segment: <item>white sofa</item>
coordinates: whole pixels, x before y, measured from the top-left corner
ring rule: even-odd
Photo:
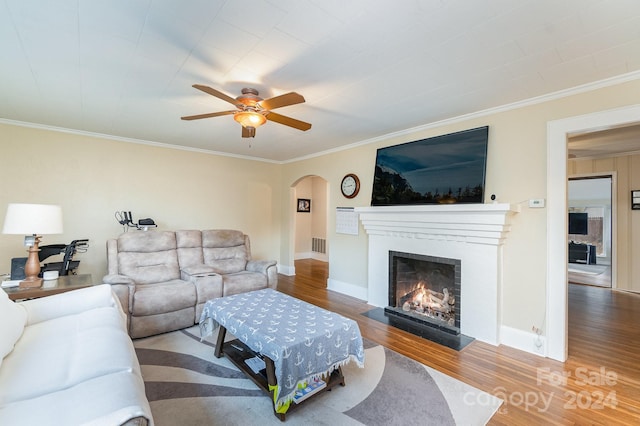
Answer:
[[[0,425],[154,425],[138,361],[126,327],[126,317],[110,286],[104,284],[42,298],[16,303],[10,300],[4,291],[0,290]]]

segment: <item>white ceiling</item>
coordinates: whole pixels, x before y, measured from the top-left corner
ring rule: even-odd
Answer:
[[[615,128],[574,135],[568,138],[568,144],[569,158],[585,158],[587,159],[621,155],[636,154],[640,154],[640,124]]]
[[[285,161],[361,142],[406,129],[630,73],[640,71],[640,1],[636,0],[245,0],[0,0],[0,118],[11,120],[278,161]],[[208,85],[235,97],[243,87],[255,87],[266,98],[295,90],[306,98],[306,103],[278,109],[278,113],[314,124],[311,130],[303,132],[270,121],[258,129],[255,139],[242,139],[240,126],[229,116],[192,121],[179,120],[183,116],[231,109],[229,104],[190,87],[195,83]]]

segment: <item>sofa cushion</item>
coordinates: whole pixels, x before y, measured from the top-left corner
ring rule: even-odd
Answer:
[[[150,418],[150,410],[144,391],[144,384],[140,376],[130,371],[122,371],[115,373],[93,378],[53,393],[45,394],[35,398],[24,400],[4,406],[0,411],[0,425],[77,425],[90,426],[121,425],[134,418]]]
[[[238,230],[231,230],[218,229],[214,230],[205,230],[201,231],[202,235],[202,247],[215,247],[217,248],[233,247],[245,244],[245,236],[243,232]]]
[[[194,284],[181,280],[172,280],[170,281],[151,284],[137,285],[133,294],[130,309],[131,314],[135,316],[142,316],[160,314],[176,311],[187,308],[195,308],[196,300],[196,290]]]
[[[118,252],[128,252],[151,253],[160,251],[173,250],[177,249],[175,233],[170,231],[148,231],[146,232],[134,232],[121,234],[117,240]]]
[[[228,274],[240,272],[245,270],[247,261],[244,246],[236,246],[238,247],[224,248],[203,248],[203,252],[206,264],[212,267],[217,274]]]
[[[245,236],[241,231],[233,230],[203,230],[202,237],[204,263],[213,267],[218,274],[227,274],[240,272],[245,270],[250,253],[245,243]]]
[[[250,291],[263,289],[268,286],[267,277],[266,275],[260,273],[243,271],[238,273],[223,275],[223,296],[227,296],[235,294],[248,292]]]
[[[133,350],[130,339],[123,327],[121,313],[113,307],[104,307],[41,322],[25,327],[23,334],[13,351],[6,357],[0,371],[0,389],[10,389],[10,392],[0,392],[0,407],[8,403],[41,396],[73,387],[89,379],[121,371],[131,371],[137,359]]]
[[[200,230],[179,230],[175,231],[177,248],[202,248],[202,234]]]
[[[194,324],[195,307],[193,306],[176,311],[153,315],[137,316],[132,316],[129,329],[129,335],[134,339],[150,336],[190,327]]]
[[[148,253],[122,252],[118,254],[119,269],[121,274],[129,277],[139,284],[144,284],[167,281],[175,279],[179,279],[180,275],[176,250]]]
[[[10,300],[6,292],[0,289],[0,367],[2,364],[4,357],[12,351],[16,342],[23,333],[27,318],[27,314],[24,308],[20,305]]]
[[[179,231],[175,231],[179,263],[181,269],[195,265],[203,264],[204,263],[202,251],[202,238],[201,231],[197,230],[181,230]]]
[[[147,283],[167,281],[180,278],[176,245],[175,233],[167,231],[149,231],[147,232],[136,232],[122,234],[118,239],[118,254],[117,258],[119,274],[128,276],[138,283]]]
[[[64,316],[78,314],[96,308],[113,307],[117,307],[117,302],[113,297],[112,287],[106,284],[102,284],[40,298],[27,300],[20,303],[27,313],[27,326],[40,322],[46,321]],[[122,312],[122,316],[123,326],[126,322],[126,318]]]
[[[195,265],[189,266],[182,268],[181,266],[181,271],[188,276],[203,276],[216,274],[215,269],[211,266],[203,264],[197,264]],[[183,276],[182,279],[186,279]]]

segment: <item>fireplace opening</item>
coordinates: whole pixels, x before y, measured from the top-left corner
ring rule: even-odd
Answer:
[[[409,253],[389,251],[389,306],[385,308],[385,312],[422,324],[437,328],[456,335],[460,334],[460,322],[461,302],[460,298],[461,268],[461,260]]]

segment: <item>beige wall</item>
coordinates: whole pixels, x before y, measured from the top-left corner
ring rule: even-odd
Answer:
[[[370,195],[373,170],[375,159],[375,150],[363,150],[362,158],[350,150],[283,165],[283,185],[294,186],[301,176],[313,175],[323,179],[328,182],[327,193],[327,216],[326,221],[330,276],[334,279],[359,288],[366,288],[367,270],[367,240],[362,238],[365,232],[361,229],[359,237],[335,233],[335,208],[368,205]],[[345,173],[354,173],[358,175],[366,187],[361,187],[360,193],[356,198],[349,200],[342,196],[339,187],[341,181]],[[287,248],[283,248],[281,255],[283,264],[292,264],[293,252]],[[283,225],[283,240],[292,237],[289,233],[290,229]],[[287,223],[288,219],[284,217],[283,224]]]
[[[486,201],[491,194],[496,194],[498,201],[521,205],[521,212],[513,217],[511,230],[504,247],[504,284],[502,290],[502,326],[528,333],[534,325],[543,330],[546,311],[546,214],[546,209],[530,209],[527,200],[534,198],[546,198],[547,162],[547,122],[624,106],[637,104],[640,91],[640,81],[633,81],[575,95],[477,116],[390,137],[342,151],[286,164],[283,168],[283,185],[288,187],[303,175],[314,174],[324,177],[329,183],[328,209],[331,213],[339,206],[369,206],[376,151],[377,148],[486,125],[490,125],[486,187]],[[329,214],[328,223],[330,246],[330,281],[352,295],[366,294],[367,282],[367,238],[361,226],[359,236],[335,234],[335,214]],[[339,185],[342,177],[348,173],[356,173],[361,179],[361,191],[355,199],[347,200],[340,195]],[[283,263],[290,263],[291,253],[283,250]],[[283,225],[283,234],[290,231]]]
[[[313,214],[315,214],[315,205],[312,205],[311,213],[297,212],[297,207],[295,214],[295,247],[294,247],[296,259],[301,258],[308,258],[311,251],[312,223]],[[313,197],[312,177],[307,177],[298,182],[295,188],[296,200],[300,198],[312,200],[312,204],[315,204],[315,197]]]
[[[640,211],[631,211],[630,191],[640,189],[640,155],[629,155],[625,156],[597,159],[571,160],[568,163],[568,175],[581,175],[597,173],[615,173],[617,190],[616,194],[617,204],[616,221],[617,229],[615,238],[616,262],[616,280],[615,287],[619,289],[640,292],[640,263],[636,260],[640,255]]]
[[[326,239],[327,229],[327,183],[324,179],[314,176],[312,179],[312,212],[313,216],[311,228],[311,236],[315,238]]]
[[[502,290],[502,326],[528,333],[533,325],[543,328],[546,308],[546,209],[529,209],[526,202],[532,198],[546,198],[547,122],[638,103],[640,80],[562,98],[465,118],[366,143],[341,151],[281,165],[49,131],[0,124],[0,157],[3,161],[3,177],[0,184],[0,209],[10,202],[61,203],[65,217],[65,235],[45,237],[45,243],[68,242],[76,238],[91,238],[90,252],[79,256],[82,271],[101,276],[105,269],[104,242],[122,230],[113,217],[115,210],[131,210],[136,218],[151,217],[164,229],[205,228],[237,228],[251,234],[255,258],[276,258],[284,268],[293,268],[295,248],[295,184],[306,176],[318,176],[328,182],[326,201],[330,272],[329,281],[349,294],[367,294],[367,238],[361,226],[359,236],[335,234],[335,207],[369,206],[376,148],[485,125],[490,125],[487,180],[487,197],[494,192],[500,202],[519,204],[523,210],[514,216],[512,229],[504,246],[504,284]],[[0,239],[0,256],[8,271],[10,258],[24,255],[22,237],[2,235]],[[361,179],[361,193],[353,199],[342,198],[339,188],[341,180],[346,173],[356,173]],[[627,243],[638,254],[637,225]],[[628,169],[639,170],[638,160],[634,158]],[[637,277],[638,273],[631,269],[627,275]]]
[[[122,228],[113,216],[116,211],[131,210],[135,220],[151,216],[163,230],[227,228],[239,229],[250,235],[254,258],[277,259],[280,246],[280,166],[275,164],[117,141],[72,134],[0,124],[0,157],[2,161],[2,178],[0,182],[0,214],[3,221],[7,203],[15,202],[57,204],[63,207],[64,234],[45,236],[42,244],[67,243],[74,239],[90,238],[90,247],[87,253],[77,255],[75,259],[81,261],[79,273],[92,273],[94,280],[100,280],[106,271],[105,241],[122,233]],[[0,273],[10,272],[10,258],[26,256],[21,236],[0,235]]]

